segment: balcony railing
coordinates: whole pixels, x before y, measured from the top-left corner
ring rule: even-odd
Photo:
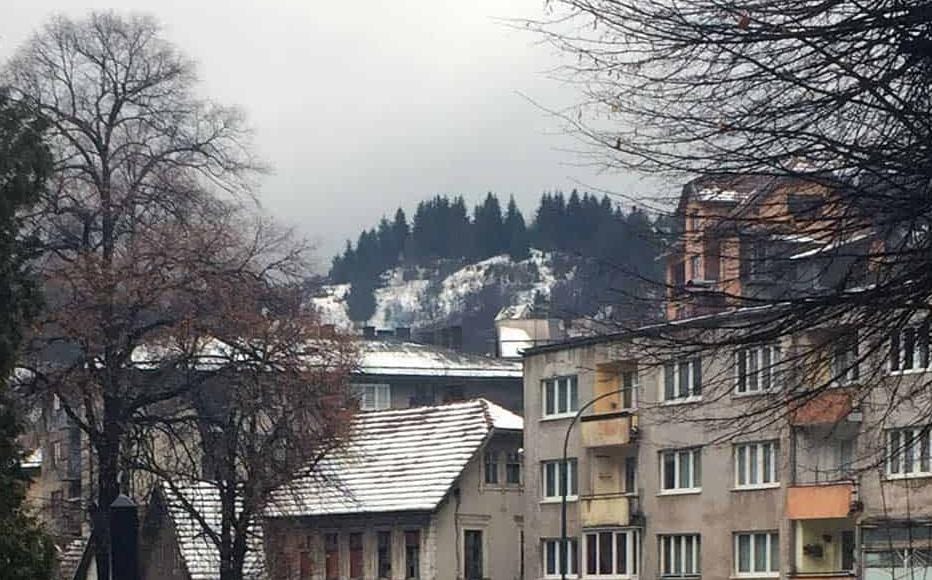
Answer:
[[[627,526],[632,524],[631,518],[632,514],[637,512],[637,496],[621,493],[581,496],[579,501],[580,509],[580,519],[583,527],[615,526]]]
[[[630,444],[635,440],[637,432],[637,416],[628,410],[614,413],[604,413],[584,416],[580,419],[581,425],[582,442],[585,447],[604,447]]]
[[[854,420],[853,393],[851,389],[843,388],[826,389],[807,400],[790,403],[791,419],[793,426],[810,426],[835,424],[847,418]]]
[[[861,509],[856,497],[856,486],[854,481],[841,481],[828,483],[790,485],[787,490],[786,509],[787,518],[793,520],[834,519],[847,518]]]

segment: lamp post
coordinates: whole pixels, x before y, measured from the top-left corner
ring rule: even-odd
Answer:
[[[568,483],[568,442],[572,429],[578,421],[583,413],[598,401],[613,395],[620,394],[626,390],[636,388],[633,384],[629,387],[624,386],[602,394],[590,400],[576,412],[566,430],[563,444],[561,468],[562,468],[561,481],[562,492],[561,497],[561,537],[558,555],[558,561],[561,573],[561,580],[566,580],[566,571],[569,562],[567,528],[567,505]]]

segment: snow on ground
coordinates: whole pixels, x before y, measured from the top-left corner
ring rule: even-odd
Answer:
[[[417,278],[406,280],[404,268],[396,268],[383,274],[383,286],[375,291],[376,309],[368,324],[380,328],[414,327],[447,319],[467,308],[470,298],[492,286],[502,286],[515,304],[532,303],[536,294],[549,299],[553,287],[560,281],[554,273],[552,254],[533,249],[528,259],[515,263],[506,255],[495,256],[463,267],[453,272],[437,284],[432,283],[430,269],[418,267]],[[352,328],[352,322],[348,316],[345,298],[349,291],[349,284],[323,286],[322,295],[312,299],[313,304],[318,308],[325,323],[334,324],[341,328]]]

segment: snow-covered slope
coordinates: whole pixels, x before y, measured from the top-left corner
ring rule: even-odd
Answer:
[[[490,321],[502,306],[533,303],[536,296],[547,301],[557,284],[571,282],[576,272],[572,265],[556,265],[554,255],[532,249],[529,259],[515,262],[506,255],[497,256],[444,273],[441,264],[435,269],[419,268],[415,271],[398,268],[383,273],[383,285],[375,291],[376,310],[367,323],[378,328],[419,327],[452,322],[459,323],[465,318],[479,317]],[[345,299],[349,284],[325,286],[312,302],[320,310],[325,321],[345,328],[351,325]]]

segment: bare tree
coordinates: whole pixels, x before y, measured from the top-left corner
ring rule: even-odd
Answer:
[[[321,326],[317,314],[305,305],[299,288],[258,283],[241,287],[217,307],[224,319],[223,323],[188,334],[172,336],[163,348],[187,352],[192,372],[212,375],[204,385],[168,408],[150,408],[137,424],[139,453],[133,454],[137,467],[158,477],[168,498],[198,524],[207,543],[214,547],[219,555],[219,579],[240,580],[262,560],[262,546],[255,541],[261,518],[272,491],[285,487],[298,475],[312,471],[321,458],[345,445],[355,407],[348,387],[349,375],[357,363],[354,344]],[[219,498],[219,518],[214,512],[215,502],[198,502],[198,494]]]
[[[218,297],[234,296],[237,286],[270,276],[293,276],[301,265],[295,254],[277,255],[265,239],[244,239],[238,232],[238,203],[247,192],[250,176],[259,168],[249,153],[248,133],[239,112],[195,97],[193,65],[161,38],[158,25],[151,19],[96,12],[80,22],[61,17],[52,20],[20,49],[3,72],[18,103],[47,120],[55,170],[49,186],[29,220],[47,250],[40,263],[45,279],[47,309],[31,343],[35,359],[46,363],[36,368],[37,386],[59,397],[66,413],[86,434],[96,458],[96,486],[92,507],[98,573],[106,578],[109,567],[106,509],[119,493],[128,435],[146,408],[170,400],[198,385],[202,378],[175,372],[188,366],[184,353],[166,352],[163,359],[140,368],[135,357],[142,346],[190,328],[211,325]]]

